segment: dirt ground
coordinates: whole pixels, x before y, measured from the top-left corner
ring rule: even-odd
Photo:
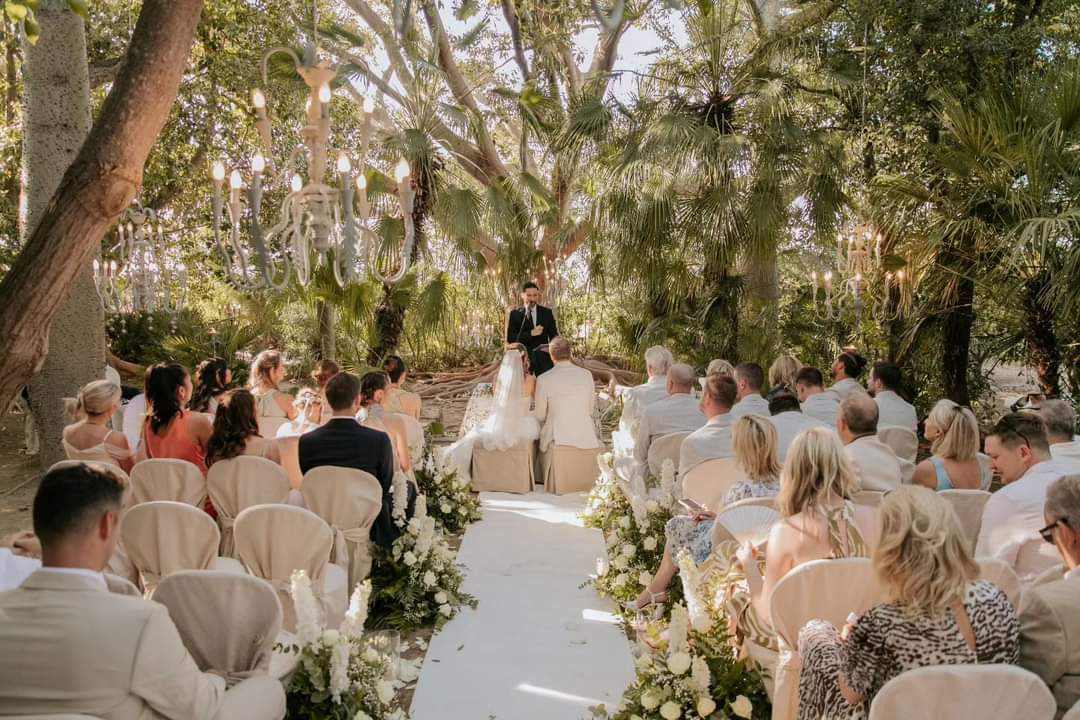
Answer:
[[[31,505],[37,486],[37,481],[41,474],[36,457],[26,455],[23,451],[23,414],[7,413],[0,422],[0,537],[31,527]]]

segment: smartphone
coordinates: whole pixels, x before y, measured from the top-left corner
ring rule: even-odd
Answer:
[[[707,508],[694,500],[690,498],[681,498],[678,503],[692,514],[707,510]]]

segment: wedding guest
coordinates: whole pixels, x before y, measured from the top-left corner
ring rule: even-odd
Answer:
[[[392,443],[387,433],[364,427],[355,420],[361,406],[361,380],[351,373],[341,372],[328,381],[325,391],[326,398],[334,414],[325,425],[299,437],[299,461],[301,472],[306,473],[314,467],[329,466],[352,468],[367,472],[378,480],[382,489],[382,509],[371,530],[371,539],[381,547],[388,550],[400,533],[392,518],[393,479],[396,465]],[[411,515],[416,493],[410,484],[409,514]]]
[[[983,470],[977,458],[980,442],[978,423],[972,411],[945,398],[936,404],[925,421],[925,436],[931,443],[932,456],[918,464],[912,481],[933,490],[966,489],[981,489],[983,485]]]
[[[812,367],[803,367],[796,376],[796,394],[801,404],[802,412],[808,416],[816,418],[830,427],[836,428],[839,412],[839,399],[837,395],[825,390],[823,374],[817,369]]]
[[[876,363],[870,373],[869,388],[878,407],[879,415],[878,423],[879,427],[893,426],[907,429],[917,436],[918,430],[918,420],[915,408],[898,394],[902,381],[901,369],[893,363]]]
[[[774,497],[780,493],[780,468],[776,446],[776,432],[768,421],[757,416],[747,416],[734,423],[732,442],[737,466],[747,477],[734,483],[724,496],[723,505],[752,497]],[[665,602],[667,597],[666,589],[677,572],[676,560],[682,549],[690,552],[696,564],[702,564],[712,552],[712,540],[715,512],[707,510],[688,516],[677,516],[670,519],[665,528],[666,542],[664,555],[660,566],[650,582],[636,600],[626,606],[635,612]]]
[[[256,401],[257,416],[260,420],[266,418],[275,423],[274,431],[287,420],[294,420],[298,415],[291,396],[278,388],[284,379],[286,370],[282,354],[275,350],[264,350],[257,355],[251,366],[250,379],[251,389]]]
[[[132,467],[134,455],[124,434],[109,428],[108,423],[121,404],[121,390],[119,386],[109,381],[102,380],[89,383],[80,390],[76,399],[65,399],[65,408],[69,419],[78,421],[65,427],[62,436],[62,444],[68,459],[101,462],[119,467],[129,473]]]
[[[281,465],[281,456],[275,440],[263,438],[259,435],[254,396],[247,389],[235,389],[228,392],[223,396],[213,423],[213,430],[207,446],[206,464],[208,468],[218,461],[227,460],[243,455],[262,457]]]
[[[766,396],[766,400],[770,400],[780,393],[796,394],[795,385],[797,376],[802,367],[802,363],[792,355],[782,354],[775,359],[768,371],[768,380],[770,389]]]
[[[732,427],[734,419],[729,412],[736,402],[737,390],[734,378],[725,374],[707,375],[700,404],[701,411],[708,419],[704,426],[694,431],[682,441],[678,472],[681,478],[693,468],[709,460],[735,457],[732,442]]]
[[[735,371],[735,366],[725,359],[712,359],[708,365],[706,371],[706,376],[721,374],[733,376]]]
[[[856,474],[857,490],[886,492],[899,487],[902,481],[902,470],[900,462],[891,448],[880,441],[877,436],[878,420],[878,409],[874,399],[864,391],[850,393],[841,403],[836,429],[845,445],[846,453]]]
[[[1044,511],[1045,526],[1039,531],[1044,540],[1055,546],[1064,563],[1065,571],[1063,578],[1033,586],[1023,593],[1020,608],[1020,665],[1040,676],[1052,690],[1059,709],[1057,715],[1058,719],[1080,700],[1080,573],[1076,569],[1080,564],[1080,475],[1070,475],[1055,481],[1047,490]]]
[[[777,431],[779,460],[781,464],[785,462],[788,452],[796,436],[804,430],[813,427],[824,427],[832,429],[820,420],[803,413],[798,399],[790,393],[784,392],[774,395],[769,401],[770,421]]]
[[[769,417],[768,402],[761,394],[764,382],[764,370],[756,363],[745,362],[735,366],[734,378],[736,382],[738,400],[731,411],[734,420],[747,415],[753,414],[763,417]]]
[[[383,368],[390,380],[386,408],[389,412],[406,414],[419,421],[422,408],[422,400],[418,394],[404,390],[403,386],[407,379],[407,369],[403,359],[395,355],[389,355],[384,361]]]
[[[1080,442],[1076,438],[1076,413],[1071,403],[1058,399],[1050,399],[1041,402],[1037,413],[1043,420],[1046,427],[1051,456],[1055,459],[1065,460],[1080,463]]]
[[[191,410],[213,415],[216,411],[221,397],[226,391],[232,380],[232,373],[224,359],[218,358],[202,361],[198,366],[195,373],[196,381],[194,392],[189,406]]]
[[[325,402],[325,389],[326,385],[330,379],[341,371],[339,365],[332,360],[328,359],[319,360],[311,374],[312,379],[316,384],[322,402],[320,406],[322,414],[317,418],[320,425],[325,423],[331,415],[328,403]]]
[[[667,374],[674,361],[671,352],[663,346],[652,346],[645,351],[644,356],[648,380],[644,384],[628,389],[623,396],[624,406],[619,426],[634,435],[636,425],[640,420],[646,408],[653,403],[665,399],[668,395]]]
[[[982,523],[976,547],[976,557],[997,557],[1012,566],[1023,585],[1029,584],[1043,572],[1061,562],[1054,550],[1041,541],[1038,531],[1043,525],[1047,487],[1063,476],[1080,472],[1080,465],[1051,457],[1044,423],[1036,414],[1028,412],[1006,414],[994,425],[984,443],[994,469],[1000,475],[1003,486],[990,497],[984,508]]]
[[[402,419],[385,411],[383,404],[390,381],[384,372],[377,371],[366,373],[361,380],[360,410],[357,419],[363,426],[384,432],[390,437],[400,471],[408,473],[411,469],[410,447],[408,440],[408,432]]]
[[[31,574],[41,567],[40,555],[41,555],[40,543],[32,531],[23,531],[5,538],[0,544],[0,593],[19,587]]]
[[[647,461],[649,445],[653,437],[676,432],[691,432],[703,426],[707,420],[700,410],[698,401],[691,394],[696,375],[689,365],[679,363],[671,366],[667,375],[667,387],[668,397],[654,402],[645,407],[644,413],[637,424],[634,446],[634,456],[641,462]]]
[[[979,568],[968,552],[965,536],[950,505],[935,493],[921,487],[904,487],[886,496],[881,505],[881,540],[873,554],[875,574],[888,593],[888,600],[862,613],[840,633],[830,622],[812,619],[800,632],[799,649],[803,659],[799,683],[799,718],[864,719],[876,694],[888,681],[906,671],[930,665],[1016,663],[1019,656],[1019,626],[1015,612],[1004,593],[990,582],[979,580]]]
[[[556,337],[549,345],[549,351],[554,364],[553,368],[537,379],[534,416],[541,425],[540,450],[546,453],[553,445],[588,449],[601,447],[596,431],[596,421],[598,417],[595,388],[591,372],[574,364],[570,344],[563,337]]]
[[[304,388],[299,391],[294,404],[299,414],[297,418],[282,425],[276,433],[276,438],[295,437],[310,431],[320,426],[324,411],[324,406],[328,407],[324,401],[322,393],[311,388]],[[326,412],[326,417],[330,418],[330,413]]]
[[[848,349],[841,353],[834,362],[831,369],[834,383],[829,390],[836,395],[841,402],[852,392],[861,391],[865,393],[865,389],[858,381],[868,361],[852,349]]]
[[[164,606],[140,597],[110,593],[102,571],[117,545],[122,488],[111,475],[87,465],[70,465],[49,471],[42,480],[33,503],[33,528],[42,545],[42,567],[29,576],[18,589],[0,594],[0,646],[19,651],[0,653],[0,706],[5,714],[33,716],[81,714],[109,720],[126,720],[135,718],[280,720],[286,713],[285,697],[281,682],[264,674],[244,679],[228,690],[224,677],[199,671]]]
[[[136,462],[148,459],[179,459],[193,463],[205,476],[206,470],[206,449],[213,429],[212,420],[206,414],[190,412],[187,407],[192,391],[192,383],[188,371],[176,363],[157,363],[146,370],[144,394],[149,405],[142,432],[142,439],[136,457]]]

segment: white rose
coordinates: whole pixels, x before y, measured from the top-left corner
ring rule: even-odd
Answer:
[[[668,660],[667,664],[670,671],[677,676],[685,673],[690,669],[692,662],[690,655],[684,652],[676,652]]]
[[[353,720],[372,720],[372,718],[368,715],[362,711],[358,711],[356,715],[353,718]]]
[[[650,584],[652,577],[648,571],[642,571],[638,579],[639,584],[646,586]]]
[[[453,611],[450,605],[445,603],[440,605],[438,610],[440,614],[446,617],[450,617]]]
[[[621,573],[615,577],[615,585],[620,587],[626,584],[628,580],[627,575]]]
[[[652,710],[656,708],[660,705],[661,698],[657,692],[653,690],[649,690],[641,695],[641,704],[644,709],[648,710]]]
[[[457,513],[462,516],[466,516],[467,512],[465,508],[463,507],[459,507]]]
[[[635,660],[635,667],[639,672],[643,672],[649,669],[652,665],[652,656],[646,653],[644,653]]]
[[[424,574],[423,578],[423,582],[426,587],[434,587],[437,582],[437,578],[434,572],[429,570]]]
[[[625,569],[627,565],[627,558],[621,555],[619,555],[612,559],[610,563],[611,567],[613,567],[618,570]]]
[[[625,544],[620,548],[621,555],[627,558],[632,558],[636,552],[636,548],[631,544]]]
[[[697,712],[702,718],[706,718],[714,712],[716,708],[716,703],[709,697],[703,696],[698,701],[696,707]]]
[[[752,716],[753,706],[751,701],[745,695],[739,695],[734,702],[729,705],[736,716],[749,720]]]
[[[448,514],[452,512],[452,506],[448,503],[444,502],[440,504],[440,509],[443,514]]]
[[[340,634],[338,630],[332,629],[323,630],[322,639],[324,644],[331,645],[337,643],[340,638]]]
[[[660,711],[661,716],[666,720],[678,720],[682,714],[679,705],[672,701],[667,701],[661,706]]]
[[[645,503],[645,507],[648,513],[653,513],[657,512],[660,508],[659,504],[654,500],[650,499]]]
[[[631,523],[631,519],[627,516],[622,516],[618,522],[619,526],[623,529],[630,529]]]
[[[647,551],[654,551],[657,547],[658,543],[656,538],[653,536],[649,536],[644,539],[643,544],[643,548]]]
[[[364,659],[369,662],[375,662],[379,660],[379,653],[372,647],[368,647],[364,653]]]
[[[383,704],[387,704],[394,698],[395,694],[394,688],[391,682],[385,680],[381,680],[376,685],[376,691],[379,699]]]
[[[445,592],[440,591],[435,594],[434,598],[435,602],[441,605],[447,603],[447,596]]]
[[[405,566],[413,566],[417,562],[417,558],[415,554],[411,551],[407,551],[404,555],[403,559]]]

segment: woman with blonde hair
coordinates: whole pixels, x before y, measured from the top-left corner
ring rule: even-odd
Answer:
[[[798,359],[789,354],[782,354],[775,359],[768,371],[768,380],[770,389],[765,398],[770,399],[785,392],[796,396],[796,378],[803,365]]]
[[[98,380],[85,385],[74,399],[65,398],[65,410],[69,419],[76,422],[65,427],[62,436],[62,444],[68,459],[100,462],[118,467],[126,472],[130,471],[134,463],[134,455],[124,434],[108,428],[108,422],[121,404],[121,387],[107,380]]]
[[[888,601],[864,612],[840,632],[828,622],[815,619],[801,630],[799,645],[802,657],[799,718],[864,719],[875,695],[885,683],[903,672],[928,665],[1018,663],[1020,626],[1015,612],[1004,593],[990,582],[977,579],[980,570],[967,549],[967,543],[954,511],[944,499],[924,487],[906,486],[887,494],[880,507],[882,536],[872,558],[878,582],[887,590]]]
[[[980,440],[978,423],[972,411],[944,398],[936,404],[926,419],[924,432],[927,439],[931,441],[931,457],[917,465],[913,481],[932,490],[967,489],[982,489],[983,469],[977,458]]]
[[[717,358],[719,359],[714,359],[708,364],[706,372],[707,377],[712,375],[721,374],[732,376],[734,375],[734,367],[728,360]]]
[[[251,366],[249,382],[256,402],[257,416],[261,422],[265,419],[270,419],[274,432],[287,420],[294,420],[298,414],[291,396],[278,388],[284,379],[286,370],[282,354],[275,350],[264,350],[256,356]]]

